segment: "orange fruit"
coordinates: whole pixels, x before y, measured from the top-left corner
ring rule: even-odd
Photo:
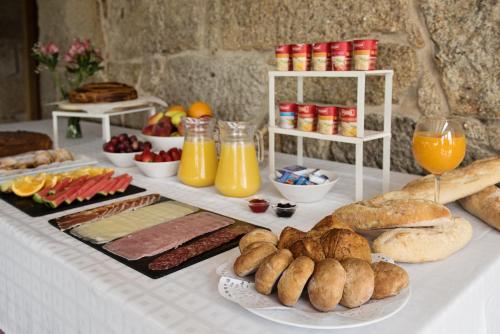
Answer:
[[[192,103],[187,113],[188,117],[196,118],[200,118],[205,116],[212,117],[213,113],[211,107],[206,103],[201,101],[197,101],[193,103]]]
[[[24,197],[32,196],[44,187],[46,176],[45,174],[41,174],[33,177],[29,176],[20,178],[15,180],[12,184],[12,190],[17,196]]]

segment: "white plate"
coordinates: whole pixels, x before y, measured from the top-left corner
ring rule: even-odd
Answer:
[[[388,318],[400,311],[407,303],[410,297],[410,287],[406,288],[396,296],[380,300],[372,300],[358,308],[350,309],[340,306],[331,312],[319,312],[312,307],[306,298],[302,297],[294,308],[286,307],[279,303],[276,293],[266,296],[256,292],[253,282],[237,277],[232,270],[232,260],[223,264],[217,268],[217,273],[222,276],[219,281],[218,290],[223,297],[241,306],[256,315],[274,322],[297,327],[313,329],[338,329],[364,326],[378,322]],[[389,262],[393,261],[382,255],[373,253],[373,263],[382,260]]]
[[[4,170],[0,170],[0,183],[7,180],[23,176],[31,175],[40,173],[45,172],[51,172],[51,173],[68,169],[73,168],[85,166],[94,165],[99,162],[84,155],[79,154],[74,156],[74,160],[70,160],[62,162],[48,164],[39,166],[35,168],[24,169]]]

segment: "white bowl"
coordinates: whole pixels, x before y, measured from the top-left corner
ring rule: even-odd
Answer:
[[[181,160],[176,161],[164,162],[144,162],[133,160],[135,164],[143,174],[151,178],[163,178],[170,177],[176,175]]]
[[[338,180],[338,176],[334,172],[326,171],[322,170],[321,172],[329,178],[329,181],[323,184],[319,185],[293,185],[277,182],[273,176],[270,177],[272,183],[281,194],[287,199],[294,202],[306,203],[315,202],[322,200],[332,188]]]
[[[142,152],[122,153],[114,153],[103,151],[104,154],[115,166],[123,168],[133,167],[134,165],[134,157],[136,154],[140,154]]]
[[[155,152],[156,151],[162,150],[167,151],[172,148],[177,148],[181,149],[183,145],[184,141],[184,136],[164,137],[158,136],[154,136],[144,135],[143,133],[142,137],[147,141],[151,142],[151,143]]]

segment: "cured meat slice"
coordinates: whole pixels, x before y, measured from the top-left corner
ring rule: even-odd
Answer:
[[[93,243],[102,244],[122,237],[134,232],[169,221],[173,219],[185,216],[198,210],[197,208],[181,203],[174,201],[167,201],[138,209],[134,211],[122,213],[74,228],[71,232],[73,235]]]
[[[184,243],[197,237],[217,230],[234,223],[232,219],[208,212],[200,212],[151,227],[135,233],[130,234],[125,237],[107,244],[103,247],[110,252],[128,260],[136,260],[145,257],[155,255],[174,248]]]
[[[113,203],[92,209],[64,216],[56,219],[55,222],[62,231],[87,223],[115,215],[119,213],[133,210],[158,202],[160,198],[160,194],[152,194],[143,196]]]
[[[157,258],[149,264],[149,269],[157,271],[158,270],[167,270],[176,267],[189,259],[217,248],[232,241],[256,228],[255,226],[248,224],[235,224],[214,232],[208,235],[195,240],[185,245],[181,246],[162,255]]]

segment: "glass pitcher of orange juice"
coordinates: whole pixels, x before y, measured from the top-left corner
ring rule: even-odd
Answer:
[[[214,183],[217,167],[217,155],[215,141],[213,137],[215,122],[212,118],[184,118],[183,123],[185,130],[185,138],[183,146],[182,155],[178,172],[178,177],[180,181],[187,185],[198,187],[212,186]]]
[[[231,122],[219,121],[220,149],[220,154],[215,183],[216,188],[222,195],[233,197],[247,197],[256,193],[260,188],[261,183],[259,169],[259,162],[262,162],[264,153],[262,136],[259,131],[256,135],[254,126],[246,122]]]

